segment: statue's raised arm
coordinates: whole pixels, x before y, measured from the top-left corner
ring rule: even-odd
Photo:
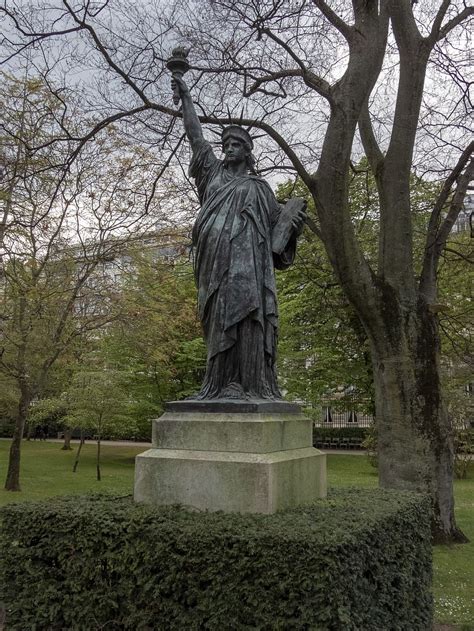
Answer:
[[[172,86],[173,90],[177,89],[182,105],[183,121],[186,134],[194,152],[196,149],[203,140],[203,134],[201,124],[199,120],[194,106],[189,88],[183,78],[177,74],[174,74],[172,78]]]

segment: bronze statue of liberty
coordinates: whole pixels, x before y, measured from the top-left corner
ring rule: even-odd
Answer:
[[[180,74],[173,74],[173,86],[181,99],[184,127],[192,149],[190,173],[196,182],[201,208],[193,229],[194,265],[198,296],[198,306],[207,348],[207,369],[201,389],[192,399],[281,399],[275,369],[278,315],[274,269],[286,269],[294,260],[297,239],[305,218],[305,203],[289,204],[285,207],[278,203],[269,185],[254,172],[253,141],[248,131],[237,125],[227,126],[222,133],[223,161],[217,158],[210,144],[204,138],[188,87]]]

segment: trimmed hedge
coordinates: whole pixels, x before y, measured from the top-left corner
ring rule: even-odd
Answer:
[[[364,448],[363,443],[373,430],[372,428],[354,426],[352,427],[313,427],[313,446],[327,448],[337,448],[346,449],[357,448],[359,449]],[[329,442],[330,445],[324,444]]]
[[[14,428],[15,423],[14,420],[7,418],[4,417],[0,418],[0,437],[3,437],[10,438],[13,436]]]
[[[322,427],[313,427],[313,443],[317,440],[319,441],[326,438],[356,438],[361,440],[361,442],[366,438],[367,434],[371,432],[371,427],[348,426],[350,427],[332,427],[322,426]]]
[[[101,496],[59,498],[49,502],[9,505],[1,510],[2,526],[0,542],[0,576],[9,630],[94,630],[197,629],[234,630],[250,629],[383,630],[431,630],[432,615],[431,580],[430,507],[429,499],[410,493],[349,489],[332,492],[327,500],[317,501],[314,505],[269,516],[190,512],[178,507],[156,508],[134,504],[130,498]]]

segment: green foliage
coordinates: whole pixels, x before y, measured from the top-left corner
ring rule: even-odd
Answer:
[[[129,433],[130,438],[149,439],[151,430],[150,418],[161,415],[166,401],[190,395],[198,389],[205,369],[206,353],[197,316],[195,287],[191,268],[188,262],[176,260],[173,264],[160,259],[153,250],[137,251],[132,248],[129,252],[131,265],[122,277],[122,285],[115,304],[121,316],[109,326],[96,351],[95,361],[121,372],[125,377],[130,400],[130,413],[133,417],[135,430]]]
[[[97,479],[101,480],[100,458],[101,452],[101,440],[106,432],[111,435],[120,437],[121,433],[126,435],[130,432],[131,419],[128,413],[128,406],[129,402],[125,389],[125,382],[122,375],[112,370],[105,369],[87,372],[83,371],[75,375],[72,385],[65,395],[68,407],[68,412],[64,420],[69,427],[92,430],[97,441]],[[73,469],[75,473],[82,446],[82,442],[77,453],[77,458]]]
[[[287,270],[277,274],[280,316],[279,349],[279,372],[281,385],[289,398],[314,403],[320,402],[322,397],[329,396],[340,386],[351,387],[350,396],[340,401],[341,406],[351,403],[355,396],[363,403],[364,411],[372,412],[373,406],[373,395],[371,365],[366,335],[355,312],[346,299],[335,277],[329,260],[322,244],[309,230],[304,230],[298,242],[298,250],[295,264]],[[279,198],[297,195],[308,198],[308,212],[314,217],[313,202],[304,186],[299,182],[294,185],[281,186],[278,191]],[[374,231],[373,222],[361,218],[360,229],[365,236],[368,250],[373,247]],[[362,202],[354,184],[353,207],[357,208]]]
[[[91,264],[77,258],[78,250],[67,246],[73,238],[71,225],[66,219],[69,203],[62,198],[77,199],[79,182],[86,179],[85,172],[68,180],[62,168],[68,149],[52,142],[64,125],[72,123],[73,104],[61,115],[65,94],[59,98],[40,77],[18,78],[2,72],[0,76],[0,110],[2,114],[2,128],[0,132],[1,160],[4,171],[2,179],[2,215],[0,235],[3,254],[1,263],[0,318],[1,357],[0,366],[0,411],[5,397],[1,381],[7,379],[17,384],[6,392],[15,397],[17,417],[20,398],[25,406],[37,397],[47,396],[49,374],[58,360],[74,345],[83,328],[79,315],[79,305],[85,302],[85,281],[91,269]],[[32,152],[33,145],[44,147]]]
[[[472,384],[468,387],[469,381],[473,379],[469,368],[463,365],[462,358],[458,356],[458,361],[452,361],[444,374],[444,380],[446,397],[453,435],[454,449],[454,474],[459,479],[464,479],[468,474],[472,455],[474,451],[474,428],[471,424],[474,418],[474,398],[472,390]]]
[[[352,438],[360,440],[362,442],[370,432],[370,428],[354,426],[352,427],[313,427],[313,442],[318,441],[318,442],[326,438],[333,439]]]
[[[456,518],[458,524],[471,541],[468,545],[435,546],[434,551],[434,586],[436,621],[454,624],[468,623],[474,619],[474,604],[470,589],[474,581],[474,509],[472,499],[474,492],[474,462],[471,462],[468,478],[454,481]],[[58,443],[42,442],[24,442],[22,449],[23,477],[21,494],[0,490],[0,505],[50,498],[57,495],[90,493],[97,489],[99,483],[95,480],[95,447],[91,444],[84,445],[81,457],[81,475],[72,474],[73,452],[61,451]],[[144,450],[143,446],[120,446],[103,445],[103,474],[100,490],[116,494],[129,494],[133,486],[134,456]],[[346,487],[351,484],[372,489],[377,488],[377,473],[369,465],[366,458],[349,451],[344,454],[328,454],[328,482],[331,487]],[[9,445],[8,441],[0,441],[0,467],[6,464]]]
[[[124,376],[116,371],[103,369],[92,371],[81,371],[75,375],[69,388],[64,394],[63,399],[67,408],[67,413],[64,419],[65,424],[72,428],[80,428],[92,431],[97,435],[102,437],[105,432],[116,437],[127,433],[127,429],[131,422],[128,412],[128,399],[125,386]]]
[[[362,409],[370,414],[374,412],[371,357],[366,334],[356,313],[344,295],[322,244],[310,230],[306,229],[299,240],[297,258],[291,269],[278,274],[280,315],[279,368],[281,383],[289,398],[315,403],[321,401],[321,397],[331,398],[338,388],[346,389],[348,395],[338,399],[341,407],[351,406],[354,396]],[[379,200],[375,180],[364,157],[352,172],[349,193],[351,220],[361,248],[375,273],[378,265],[377,251],[380,228]],[[410,193],[415,235],[415,267],[419,272],[424,249],[424,240],[428,218],[437,189],[437,185],[412,176]],[[307,198],[309,215],[314,219],[316,215],[311,197],[303,184],[299,181],[279,186],[278,197],[282,199],[296,195]],[[447,268],[446,272],[448,279],[451,272]]]
[[[474,242],[468,231],[451,234],[442,259],[439,270],[438,293],[439,309],[438,313],[442,338],[442,349],[444,360],[444,375],[450,383],[448,387],[452,386],[452,380],[463,380],[465,385],[472,378],[473,358],[472,354],[474,307],[473,297],[474,277]]]
[[[46,262],[31,260],[26,262],[12,260],[5,267],[5,282],[0,293],[1,308],[3,313],[0,331],[3,342],[0,368],[2,379],[17,380],[16,397],[18,402],[20,376],[28,385],[32,395],[42,394],[47,374],[53,364],[64,351],[66,346],[72,347],[81,324],[72,314],[71,302],[78,289],[78,277],[81,270],[74,269],[74,262],[65,255],[61,262],[56,261]],[[23,353],[17,352],[20,347]]]
[[[378,469],[378,462],[377,439],[377,434],[376,429],[373,425],[372,427],[368,429],[367,433],[362,445],[367,451],[367,456],[369,463],[373,468]]]
[[[13,434],[15,423],[14,419],[6,417],[0,417],[0,437],[11,437]]]
[[[76,355],[70,354],[51,376],[56,378],[56,383],[50,380],[50,390],[54,395],[34,405],[35,416],[49,407],[52,413],[56,404],[67,408],[62,420],[65,426],[90,430],[105,437],[151,440],[151,419],[161,415],[165,401],[190,395],[197,390],[204,370],[206,353],[196,315],[195,291],[191,268],[187,262],[170,263],[159,258],[153,248],[138,252],[132,244],[127,252],[129,265],[124,269],[114,297],[115,317],[105,330]]]
[[[378,631],[383,628],[431,629],[432,608],[429,500],[410,493],[352,490],[335,491],[329,499],[308,507],[267,516],[214,513],[191,513],[176,507],[157,509],[133,504],[130,499],[113,497],[65,498],[52,502],[11,505],[2,509],[1,576],[10,630],[42,628],[80,630],[105,628],[136,629],[153,628],[180,629],[360,629]]]
[[[454,471],[457,478],[462,479],[468,475],[471,455],[474,451],[474,438],[471,424],[474,418],[474,394],[472,389],[473,361],[473,331],[474,303],[472,299],[472,291],[474,286],[473,249],[473,241],[467,231],[451,235],[440,266],[439,277],[439,315],[442,349],[442,376],[445,396],[454,436]]]
[[[176,354],[174,363],[179,382],[179,389],[177,396],[181,398],[192,395],[198,390],[204,375],[206,363],[206,348],[204,340],[202,336],[189,340],[183,340]]]
[[[14,420],[17,412],[19,395],[18,396],[17,387],[15,381],[10,377],[1,373],[0,370],[0,436],[11,436],[13,432]]]
[[[50,431],[57,431],[63,427],[65,418],[68,410],[66,400],[60,397],[56,398],[46,398],[35,401],[31,406],[28,421],[28,426],[29,434],[35,427],[47,425]]]
[[[474,430],[470,429],[462,429],[456,431],[454,442],[454,468],[455,474],[458,479],[465,479],[467,476],[470,469],[471,460],[474,453]]]

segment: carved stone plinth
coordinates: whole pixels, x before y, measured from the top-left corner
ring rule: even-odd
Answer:
[[[298,406],[284,402],[212,400],[173,402],[168,404],[166,412],[153,422],[153,440],[151,449],[136,457],[134,501],[160,505],[178,504],[202,510],[236,512],[272,513],[278,510],[311,503],[315,499],[326,496],[326,456],[312,446],[312,423],[302,415]]]

